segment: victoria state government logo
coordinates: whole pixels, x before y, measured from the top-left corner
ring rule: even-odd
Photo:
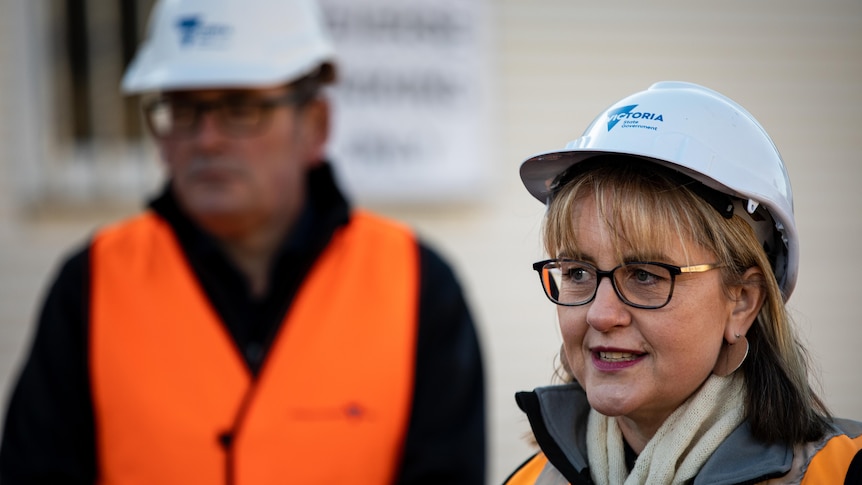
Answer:
[[[662,113],[657,113],[635,110],[639,105],[627,105],[609,111],[607,123],[609,131],[619,124],[622,120],[621,128],[632,128],[647,129],[655,131],[658,129],[658,124],[664,121]]]
[[[217,48],[227,48],[233,31],[233,29],[230,25],[210,22],[205,22],[201,15],[192,15],[178,18],[175,24],[179,37],[180,46],[185,48],[192,47]]]

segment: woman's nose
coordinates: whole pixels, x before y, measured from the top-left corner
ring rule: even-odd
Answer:
[[[586,317],[586,321],[589,326],[600,332],[606,332],[615,327],[628,325],[630,321],[629,307],[621,300],[614,289],[610,278],[604,278],[599,284],[593,301],[588,304],[589,306]]]

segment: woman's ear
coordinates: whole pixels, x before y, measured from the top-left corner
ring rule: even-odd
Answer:
[[[730,288],[733,306],[725,331],[725,340],[730,343],[734,343],[739,337],[745,335],[755,320],[764,303],[766,295],[763,283],[764,277],[762,270],[758,267],[751,267],[742,275],[740,283]]]

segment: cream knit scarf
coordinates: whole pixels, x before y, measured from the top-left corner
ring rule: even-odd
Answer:
[[[667,418],[640,454],[631,473],[627,476],[622,435],[616,419],[591,410],[588,418],[587,437],[589,464],[594,483],[601,485],[683,484],[695,477],[702,466],[720,444],[743,420],[744,407],[742,378],[738,376],[719,377],[712,374],[696,394],[691,397]]]

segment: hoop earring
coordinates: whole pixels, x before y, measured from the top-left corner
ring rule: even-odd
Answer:
[[[717,360],[712,372],[716,375],[722,377],[728,376],[736,371],[742,364],[746,358],[749,352],[749,343],[745,336],[735,335],[740,339],[733,343],[723,341]]]

